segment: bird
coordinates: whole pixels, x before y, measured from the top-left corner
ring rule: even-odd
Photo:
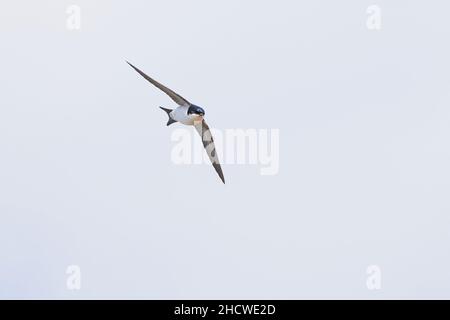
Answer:
[[[212,136],[209,127],[204,119],[205,113],[204,109],[191,103],[181,96],[155,80],[133,65],[130,62],[126,61],[132,68],[153,85],[168,95],[178,106],[174,109],[172,109],[161,107],[159,108],[167,113],[169,119],[166,125],[169,126],[177,122],[189,126],[194,126],[202,139],[203,145],[215,170],[223,183],[225,184],[225,179],[216,150],[213,137]]]

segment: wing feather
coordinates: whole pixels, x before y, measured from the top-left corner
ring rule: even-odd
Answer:
[[[217,154],[215,147],[214,141],[210,131],[209,127],[204,120],[200,121],[194,123],[194,126],[202,139],[203,145],[215,170],[224,184],[225,184],[225,180]]]
[[[145,78],[145,79],[158,88],[168,95],[171,99],[179,105],[181,106],[186,105],[190,106],[191,104],[185,99],[178,94],[163,85],[150,77],[127,61],[128,64],[136,71]]]

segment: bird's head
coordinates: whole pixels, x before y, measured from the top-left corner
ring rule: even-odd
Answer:
[[[195,105],[191,105],[188,109],[187,114],[190,115],[202,117],[205,115],[205,110],[200,107]]]

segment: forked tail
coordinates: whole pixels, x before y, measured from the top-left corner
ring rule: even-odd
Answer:
[[[159,108],[163,110],[167,113],[169,119],[167,123],[167,127],[168,126],[176,122],[178,121],[172,119],[170,115],[170,114],[173,110],[174,109],[169,109],[161,107]]]

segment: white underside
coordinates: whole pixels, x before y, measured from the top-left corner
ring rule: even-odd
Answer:
[[[198,115],[193,114],[189,115],[187,113],[189,107],[187,106],[180,106],[172,111],[169,116],[174,120],[186,125],[194,125],[194,122],[202,121],[202,117]]]

